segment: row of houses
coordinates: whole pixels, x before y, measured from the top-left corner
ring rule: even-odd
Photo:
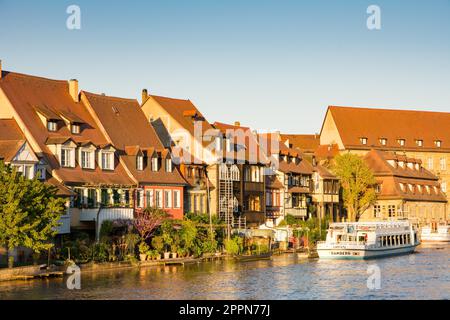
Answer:
[[[0,70],[0,159],[14,166],[28,178],[37,176],[44,182],[58,187],[58,195],[67,199],[67,214],[63,216],[59,233],[68,233],[75,230],[92,230],[97,233],[103,220],[132,219],[137,211],[152,205],[166,210],[175,218],[182,218],[185,213],[208,213],[219,216],[233,227],[246,228],[278,225],[287,214],[306,219],[313,216],[339,221],[345,218],[340,193],[339,181],[328,168],[333,158],[339,152],[352,152],[363,155],[377,177],[378,202],[364,213],[363,219],[379,219],[412,216],[423,222],[448,219],[446,184],[449,178],[446,162],[450,153],[449,137],[450,114],[440,113],[333,107],[328,109],[320,135],[289,135],[278,132],[259,133],[238,123],[209,122],[191,101],[151,95],[144,88],[141,101],[91,93],[80,89],[77,80],[56,80]],[[433,157],[433,167],[424,168],[423,163],[430,164],[429,157]],[[438,168],[434,167],[435,157],[440,157]]]

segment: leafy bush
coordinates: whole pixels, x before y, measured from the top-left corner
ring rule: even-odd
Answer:
[[[164,240],[163,236],[156,236],[152,239],[151,243],[153,247],[157,252],[162,253],[164,248]]]
[[[145,241],[142,241],[139,245],[139,253],[142,254],[147,254],[150,249],[150,248]]]
[[[225,249],[227,253],[232,254],[240,254],[238,253],[242,252],[243,246],[243,240],[241,237],[237,237],[237,236],[228,240],[227,238],[224,242]]]

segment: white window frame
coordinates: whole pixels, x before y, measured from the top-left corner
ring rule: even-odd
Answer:
[[[73,167],[72,162],[73,150],[72,148],[62,147],[61,150],[61,155],[60,160],[61,166],[66,168]],[[63,160],[63,156],[64,154],[64,158]],[[68,154],[65,154],[66,153]]]
[[[154,205],[155,199],[154,194],[154,190],[152,189],[146,189],[145,193],[146,205],[148,207],[153,207]]]
[[[94,151],[87,149],[81,149],[80,152],[80,162],[81,168],[86,169],[94,169],[95,156]],[[83,157],[83,154],[87,155],[86,156],[86,158]]]
[[[166,158],[165,161],[165,166],[166,172],[173,172],[173,164],[171,159],[170,158]]]
[[[173,208],[178,209],[182,208],[181,207],[181,194],[180,190],[173,190]]]
[[[168,209],[172,209],[172,191],[170,190],[164,190],[164,208]]]
[[[155,172],[159,171],[159,161],[158,157],[152,157],[151,162],[151,169],[154,173]]]
[[[447,166],[446,165],[446,158],[442,157],[441,159],[440,157],[440,170],[446,170]]]
[[[114,170],[114,152],[110,151],[102,151],[101,154],[100,158],[101,162],[101,166],[102,170]],[[105,159],[109,159],[109,164],[107,160],[106,162]]]
[[[447,192],[447,182],[443,181],[441,184],[441,191],[445,193]]]
[[[58,128],[57,123],[58,122],[50,120],[48,121],[47,122],[47,130],[51,132],[56,132]]]
[[[144,167],[144,157],[142,155],[138,155],[136,159],[136,169],[139,171],[143,171]]]
[[[155,206],[158,208],[163,208],[164,203],[163,200],[163,190],[159,189],[156,189],[154,195],[155,193]]]
[[[81,129],[80,125],[76,124],[71,124],[71,133],[74,134],[80,134],[81,130]]]

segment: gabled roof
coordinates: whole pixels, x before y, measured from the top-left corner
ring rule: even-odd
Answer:
[[[199,138],[195,134],[195,124],[201,124],[201,127],[203,136],[217,136],[221,133],[211,125],[193,103],[189,100],[178,99],[172,98],[153,95],[148,96],[159,104],[159,106],[163,109],[177,122],[195,138]],[[202,139],[201,143],[204,148],[207,148],[213,142]]]
[[[446,202],[447,200],[440,188],[438,178],[426,169],[420,166],[419,170],[410,168],[406,165],[402,167],[396,165],[392,166],[388,161],[398,156],[389,153],[372,149],[364,158],[369,167],[371,168],[377,181],[381,186],[381,192],[376,196],[380,199],[402,199],[412,201],[423,201]],[[412,191],[408,188],[412,186]],[[404,157],[399,158],[403,160]],[[409,160],[412,162],[413,158]],[[427,186],[429,190],[427,193]],[[417,161],[413,163],[419,163]]]
[[[250,162],[254,164],[266,164],[270,161],[261,148],[256,135],[252,132],[250,128],[238,125],[234,125],[218,122],[214,122],[213,127],[219,130],[224,135],[231,139],[233,143],[239,150],[234,150],[234,154],[235,160],[242,161],[246,161]],[[224,156],[226,156],[226,150],[222,150],[224,151]],[[240,150],[244,150],[243,152],[238,151]]]
[[[95,170],[82,170],[78,165],[74,168],[64,168],[59,166],[59,162],[46,144],[47,139],[53,137],[69,137],[76,142],[89,140],[96,145],[107,144],[106,138],[98,128],[85,106],[80,102],[75,102],[70,95],[68,81],[62,80],[56,80],[10,72],[4,72],[0,82],[0,88],[5,94],[28,131],[39,146],[43,156],[54,171],[55,175],[65,183],[78,184],[132,185],[133,181],[129,177],[120,163],[116,167],[114,171],[103,171],[97,166]],[[40,119],[36,107],[41,108],[43,106],[57,114],[61,113],[74,115],[85,122],[80,134],[72,134],[70,128],[65,125],[59,126],[57,132],[49,132]]]
[[[367,149],[372,148],[412,150],[431,150],[435,151],[442,150],[450,151],[450,129],[450,113],[440,112],[382,109],[347,107],[329,106],[327,113],[331,115],[334,121],[345,148],[352,148]],[[367,145],[362,145],[359,138],[367,138]],[[439,149],[435,144],[436,139],[442,141],[442,145]],[[384,147],[380,141],[381,137],[387,139],[387,143]],[[397,140],[405,139],[405,145],[401,147]],[[423,146],[419,147],[415,140],[423,140]]]
[[[0,119],[0,159],[2,159],[6,162],[10,162],[15,156],[19,151],[26,141],[24,136],[22,132],[14,119]]]
[[[86,101],[86,103],[100,123],[98,125],[103,127],[112,144],[124,152],[121,156],[125,164],[128,169],[138,182],[143,183],[174,184],[181,185],[185,184],[185,182],[176,168],[174,167],[172,172],[166,172],[162,167],[157,173],[151,170],[149,160],[147,166],[142,170],[137,170],[136,156],[141,151],[148,156],[152,156],[157,150],[163,159],[170,157],[169,151],[163,145],[152,126],[147,120],[137,100],[100,95],[82,91],[82,101]]]

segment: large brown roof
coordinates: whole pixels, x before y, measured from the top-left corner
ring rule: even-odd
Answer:
[[[103,171],[97,165],[95,170],[83,170],[78,165],[74,168],[64,168],[59,166],[59,161],[50,151],[46,143],[47,139],[53,137],[69,137],[76,142],[83,141],[90,141],[96,145],[103,145],[107,143],[106,139],[98,128],[84,105],[74,101],[69,93],[69,83],[64,80],[56,80],[10,72],[4,72],[0,84],[0,88],[5,94],[20,118],[43,152],[43,156],[58,176],[64,183],[73,184],[82,184],[129,185],[134,184],[119,162],[114,171]],[[46,127],[39,118],[37,109],[42,106],[56,114],[69,114],[83,120],[84,124],[80,134],[72,134],[67,125],[60,125],[56,132],[49,132]]]
[[[152,171],[148,160],[148,164],[142,171],[136,169],[136,156],[140,152],[151,157],[155,151],[160,153],[161,156],[165,156],[169,152],[164,147],[151,124],[147,120],[137,100],[120,98],[100,95],[82,91],[82,94],[87,98],[88,107],[90,106],[111,140],[110,142],[121,151],[121,157],[135,178],[141,183],[176,184],[183,185],[185,182],[176,168],[174,167],[172,172],[165,172],[164,167],[164,160],[161,169],[157,172]]]
[[[304,152],[307,153],[313,153],[317,148],[320,144],[320,136],[316,134],[281,134],[280,136],[283,143],[287,141],[287,139],[292,148],[298,148]]]
[[[150,95],[158,104],[178,122],[179,122],[182,127],[190,132],[194,136],[194,120],[202,122],[202,128],[204,134],[206,130],[217,132],[197,108],[190,100],[178,99],[172,98],[153,95]]]
[[[371,168],[378,183],[381,184],[381,191],[378,195],[378,199],[401,199],[413,201],[429,201],[446,202],[446,196],[442,193],[437,177],[421,166],[419,162],[414,159],[409,159],[405,157],[400,157],[401,160],[406,160],[412,163],[419,163],[420,169],[409,168],[407,165],[399,166],[394,162],[392,166],[388,161],[392,159],[399,159],[399,157],[387,152],[372,149],[364,158],[369,167]],[[427,193],[427,186],[429,191]]]
[[[258,163],[265,164],[269,161],[266,155],[262,150],[259,143],[257,138],[250,128],[242,126],[227,124],[219,122],[214,122],[213,127],[219,129],[222,134],[227,135],[231,138],[234,144],[240,147],[245,148],[243,153],[235,150],[234,154],[235,160],[242,160],[250,162],[254,164]],[[243,142],[243,146],[239,144]],[[224,154],[227,152],[224,150]],[[243,154],[245,158],[242,157]]]
[[[375,147],[388,150],[390,149],[417,150],[450,151],[450,113],[439,112],[379,109],[347,107],[329,106],[328,111],[332,116],[336,125],[345,148],[355,148],[366,149]],[[367,145],[362,145],[359,138],[367,138]],[[435,144],[436,139],[442,141],[442,145],[439,149]],[[383,138],[387,139],[387,143],[384,147],[379,141]],[[405,145],[401,147],[398,141],[400,139],[405,139]],[[423,146],[419,147],[415,140],[423,140]]]

